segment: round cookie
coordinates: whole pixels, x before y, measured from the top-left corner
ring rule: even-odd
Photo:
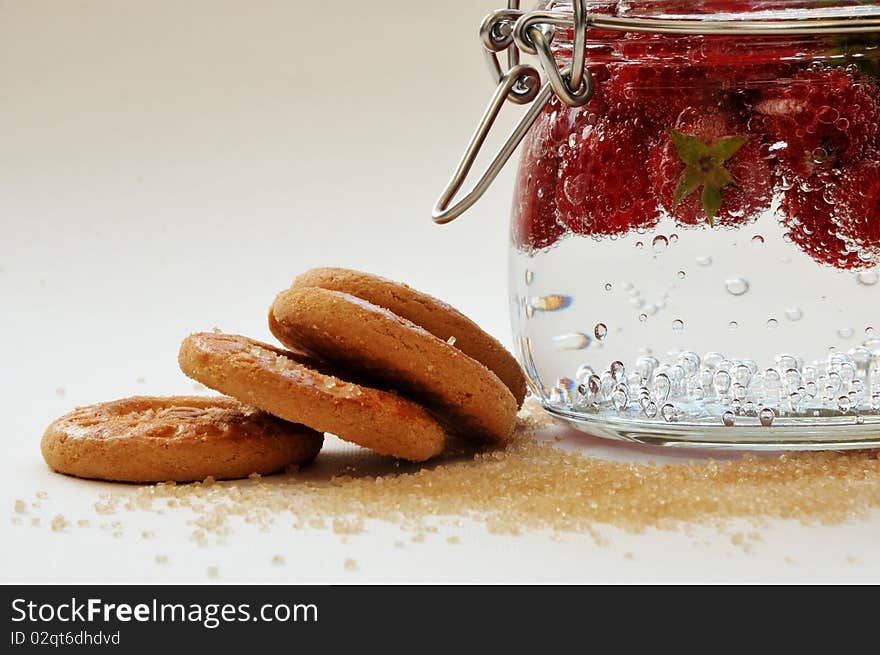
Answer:
[[[362,272],[339,268],[316,268],[301,274],[293,283],[293,287],[317,287],[349,294],[370,302],[410,321],[445,341],[454,338],[454,346],[492,371],[510,390],[520,408],[526,395],[526,381],[521,368],[516,360],[499,341],[484,331],[475,323],[453,307],[427,294],[418,291],[404,284]]]
[[[181,345],[179,363],[184,373],[208,386],[288,420],[301,423],[380,453],[412,461],[423,461],[439,454],[445,446],[445,431],[427,411],[415,403],[388,392],[344,381],[331,374],[325,367],[295,353],[284,351],[246,337],[216,333],[199,333],[186,338]]]
[[[369,302],[344,293],[313,287],[294,287],[278,295],[272,307],[270,328],[277,338],[287,346],[306,351],[326,361],[359,371],[423,402],[453,431],[462,436],[497,442],[508,438],[514,426],[517,409],[516,401],[505,385],[483,365],[417,325]]]
[[[181,397],[134,397],[80,408],[54,421],[43,434],[41,448],[45,461],[55,471],[79,477],[128,482],[197,481],[208,478],[225,479],[246,477],[252,473],[269,474],[310,461],[318,454],[323,442],[323,435],[300,425],[287,422],[229,398]]]

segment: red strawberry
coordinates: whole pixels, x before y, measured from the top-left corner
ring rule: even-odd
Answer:
[[[674,125],[679,114],[689,107],[710,105],[722,99],[720,83],[707,80],[702,70],[688,64],[677,65],[668,63],[652,62],[614,65],[609,67],[610,79],[597,90],[597,95],[601,94],[608,108],[608,114],[616,120],[630,120],[647,129],[662,130]]]
[[[555,97],[539,116],[524,142],[517,176],[511,222],[512,240],[517,247],[524,250],[541,249],[554,244],[566,231],[566,227],[558,222],[555,193],[559,163],[559,143],[563,135],[559,134],[559,122],[560,102]]]
[[[764,92],[754,106],[758,124],[775,143],[773,149],[777,158],[795,174],[803,177],[857,161],[875,148],[880,116],[880,91],[872,84],[858,82],[850,72],[837,69],[809,69],[796,74],[792,80]]]
[[[743,125],[730,114],[717,111],[702,113],[689,110],[682,115],[675,128],[671,130],[652,151],[649,167],[653,174],[653,189],[665,210],[674,216],[679,224],[688,225],[710,224],[739,225],[755,220],[759,214],[769,208],[772,198],[772,173],[760,141],[748,135]]]
[[[594,236],[619,235],[635,229],[652,227],[659,219],[659,213],[645,165],[650,141],[649,136],[632,120],[614,121],[590,112],[583,112],[575,117],[569,138],[561,147],[560,178],[555,192],[560,221],[576,233]]]
[[[786,191],[782,205],[785,215],[783,220],[791,240],[816,261],[842,269],[857,270],[880,265],[880,164],[871,163],[818,174]]]

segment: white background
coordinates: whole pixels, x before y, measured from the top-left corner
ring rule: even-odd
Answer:
[[[512,180],[509,170],[476,209],[449,227],[432,226],[429,211],[491,91],[476,39],[477,22],[494,3],[470,0],[345,2],[237,1],[0,0],[0,263],[3,474],[0,480],[0,581],[205,581],[207,566],[218,566],[220,581],[337,582],[774,582],[880,581],[879,516],[834,527],[770,524],[748,554],[730,536],[748,525],[631,535],[600,527],[609,544],[599,545],[588,535],[496,537],[477,524],[445,528],[419,545],[393,525],[369,524],[366,533],[344,539],[331,531],[276,529],[269,534],[238,525],[225,546],[197,547],[182,518],[122,513],[122,538],[100,529],[91,504],[109,486],[50,474],[39,455],[39,439],[46,423],[75,406],[133,394],[192,393],[192,383],[176,369],[178,341],[190,332],[215,327],[268,340],[264,313],[273,296],[298,272],[317,264],[360,268],[406,281],[457,305],[487,329],[507,341],[506,218]],[[664,457],[568,434],[565,443],[590,454],[635,459]],[[58,512],[70,519],[91,518],[93,528],[54,533],[47,525]],[[31,502],[39,490],[49,495],[17,525],[11,523],[15,498]],[[284,554],[286,566],[271,566],[274,554]],[[160,552],[170,558],[162,567],[153,561]],[[343,567],[348,557],[357,561],[356,572]],[[141,539],[143,529],[156,532],[155,540]],[[33,516],[42,516],[42,527],[29,527]]]

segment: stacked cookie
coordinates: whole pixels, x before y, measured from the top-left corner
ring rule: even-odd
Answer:
[[[128,421],[133,432],[151,420],[143,416],[143,408],[159,407],[166,416],[176,399],[137,399],[140,415],[121,414],[112,403],[83,410],[56,421],[43,438],[43,453],[54,469],[84,477],[138,481],[241,477],[242,467],[261,474],[304,462],[316,455],[325,432],[386,455],[421,462],[441,453],[448,433],[489,442],[504,442],[512,432],[517,410],[524,400],[527,386],[518,364],[500,343],[451,306],[401,284],[356,271],[324,267],[306,272],[276,298],[269,312],[269,328],[286,350],[242,336],[200,332],[184,339],[178,356],[181,369],[190,377],[240,402],[234,410],[229,399],[202,399],[223,404],[225,428],[203,418],[206,408],[183,402],[177,418],[188,426],[201,462],[219,439],[193,427],[208,425],[238,441],[236,452],[220,449],[213,469],[180,463],[178,474],[169,464],[186,455],[169,446],[185,438],[181,431],[153,443],[163,465],[154,473],[134,467],[116,474],[93,464],[102,457],[95,448],[90,448],[87,468],[80,457],[59,457],[59,443],[69,443],[71,435],[98,434],[86,426],[81,412],[113,416],[116,423]],[[257,437],[256,422],[280,439],[277,444],[297,442],[285,455]],[[250,454],[268,455],[277,451],[278,461],[256,461]],[[124,460],[117,451],[111,459]],[[248,429],[233,429],[247,423]]]

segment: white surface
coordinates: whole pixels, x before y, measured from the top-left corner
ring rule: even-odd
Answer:
[[[433,3],[382,0],[364,5],[280,1],[121,2],[89,0],[76,3],[0,0],[0,266],[3,456],[0,581],[205,581],[207,566],[219,567],[219,581],[352,582],[788,582],[880,581],[879,516],[834,527],[771,524],[748,555],[729,536],[742,527],[633,535],[599,527],[609,543],[600,546],[588,535],[502,537],[488,534],[479,523],[443,528],[419,545],[396,526],[372,522],[364,534],[343,538],[329,530],[291,530],[282,519],[269,534],[238,524],[224,546],[197,547],[181,516],[122,512],[118,517],[95,517],[92,503],[107,486],[53,475],[44,467],[37,444],[46,423],[74,406],[134,394],[192,393],[192,384],[176,368],[177,346],[187,332],[215,327],[268,339],[264,313],[273,296],[298,272],[313,265],[346,265],[400,278],[454,303],[503,339],[508,333],[506,309],[506,216],[510,190],[510,171],[471,214],[444,229],[432,226],[427,215],[491,89],[474,38],[478,19],[496,3],[461,0]],[[649,454],[569,435],[572,444],[591,454],[640,459]],[[54,533],[48,524],[58,512],[70,519],[91,518],[93,528]],[[11,523],[15,498],[32,501],[39,490],[49,495],[16,526]],[[122,521],[122,538],[96,526],[106,520]],[[287,558],[283,568],[269,563],[278,552]],[[345,571],[346,558],[357,560],[357,571]],[[167,565],[154,564],[155,554],[168,554]],[[42,516],[42,527],[29,527],[31,516]],[[143,530],[155,531],[156,539],[141,539]]]

